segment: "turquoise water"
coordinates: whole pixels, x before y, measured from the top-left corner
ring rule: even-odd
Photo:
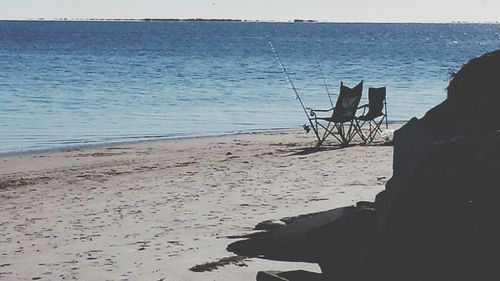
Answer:
[[[267,40],[272,40],[306,105],[312,107],[326,107],[330,105],[324,88],[320,66],[335,100],[340,81],[352,86],[363,79],[365,87],[387,86],[388,90],[389,121],[404,121],[414,116],[422,116],[425,111],[443,100],[451,71],[457,71],[469,58],[500,48],[500,25],[416,24],[306,24],[223,22],[14,22],[2,21],[0,27],[0,152],[53,148],[62,146],[156,138],[216,134],[267,129],[298,128],[307,121],[272,53]]]

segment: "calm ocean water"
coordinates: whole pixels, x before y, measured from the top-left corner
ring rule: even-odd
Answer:
[[[353,86],[362,79],[366,86],[388,86],[389,121],[403,121],[423,113],[444,99],[451,71],[458,70],[469,58],[500,48],[500,25],[412,24],[312,24],[208,22],[4,22],[0,26],[0,152],[50,148],[59,146],[134,140],[148,138],[214,134],[265,129],[298,128],[307,121],[272,53],[267,37],[273,42],[307,106],[327,108],[329,102],[323,84],[320,65],[332,93],[336,95],[341,81]]]

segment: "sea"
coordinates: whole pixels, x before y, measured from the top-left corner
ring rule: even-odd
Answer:
[[[8,153],[86,145],[145,140],[299,128],[308,121],[270,46],[271,41],[306,107],[329,108],[331,99],[335,102],[341,82],[350,87],[364,80],[364,97],[361,103],[366,103],[367,87],[386,87],[389,122],[404,122],[413,117],[419,117],[446,98],[446,89],[452,74],[471,58],[500,48],[500,24],[386,24],[364,23],[290,23],[194,21],[0,21],[0,153]]]

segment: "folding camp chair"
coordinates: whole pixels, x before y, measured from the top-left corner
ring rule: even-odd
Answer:
[[[321,146],[324,141],[331,135],[339,141],[341,145],[348,145],[356,133],[355,115],[362,95],[363,81],[362,81],[352,89],[346,86],[341,82],[339,95],[335,107],[327,110],[320,110],[310,109],[310,115],[309,120],[318,140],[317,146]],[[328,112],[332,110],[332,115],[329,117],[319,117],[315,114],[318,112]]]
[[[380,127],[385,120],[386,130],[388,127],[387,113],[386,94],[386,87],[381,87],[379,88],[369,88],[368,99],[369,99],[369,103],[358,108],[359,109],[363,109],[363,114],[355,119],[356,125],[356,130],[359,134],[365,143],[373,141],[377,134],[383,133]],[[364,135],[361,129],[368,122],[369,128],[368,135]]]

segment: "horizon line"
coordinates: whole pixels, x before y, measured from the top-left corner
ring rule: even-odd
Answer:
[[[152,22],[197,22],[204,22],[208,21],[215,22],[239,22],[272,23],[308,23],[312,24],[317,23],[350,23],[354,24],[358,23],[401,24],[500,24],[500,21],[463,21],[459,20],[453,21],[406,21],[408,22],[400,21],[333,21],[325,20],[305,19],[277,20],[258,20],[242,19],[220,18],[23,18],[18,19],[0,19],[0,21],[40,21],[73,22]]]

